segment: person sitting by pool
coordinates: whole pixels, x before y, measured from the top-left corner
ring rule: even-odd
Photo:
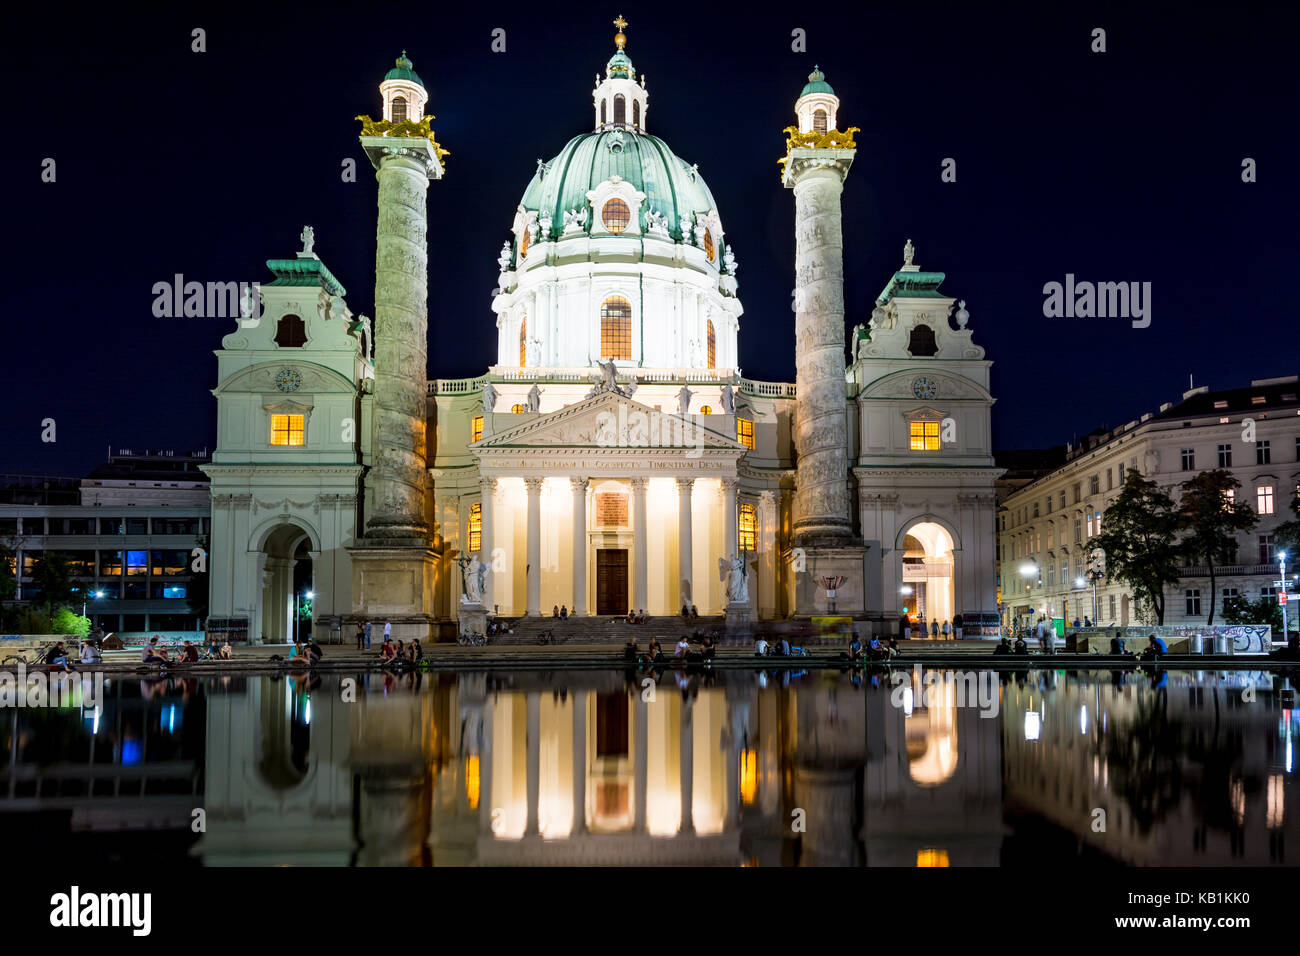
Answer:
[[[689,639],[686,635],[682,635],[677,643],[675,647],[675,657],[680,658],[685,658],[690,651],[690,643]]]
[[[1120,631],[1116,631],[1110,641],[1109,654],[1119,656],[1127,656],[1128,653],[1125,647],[1125,642]]]
[[[389,640],[385,640],[381,646],[380,653],[380,663],[388,663],[395,659],[396,655],[396,649],[394,644]]]
[[[305,650],[309,657],[310,662],[314,664],[319,662],[323,655],[323,650],[318,643],[309,637],[305,645]]]
[[[66,672],[70,671],[67,652],[62,641],[58,641],[45,655],[42,661],[53,669],[60,669]]]
[[[768,643],[763,636],[759,635],[756,639],[755,644],[755,656],[767,656],[769,652],[769,647]]]
[[[92,641],[87,641],[82,644],[80,652],[80,661],[84,664],[100,663],[102,656],[97,646]]]
[[[635,637],[629,637],[623,649],[623,657],[625,662],[637,662],[639,655],[639,648]]]
[[[773,645],[772,650],[772,654],[776,656],[790,656],[791,651],[788,639],[783,634]]]
[[[1162,639],[1153,634],[1149,636],[1147,646],[1140,656],[1142,660],[1157,660],[1163,657],[1167,652],[1167,646]]]
[[[186,640],[184,642],[183,649],[178,659],[178,662],[191,663],[195,663],[199,661],[199,651],[197,646]]]
[[[647,649],[646,656],[647,662],[660,662],[663,660],[662,647],[656,639],[652,638],[649,642]]]
[[[863,644],[859,635],[854,631],[852,640],[849,646],[849,656],[851,660],[857,660],[861,658],[863,653]]]
[[[870,660],[874,661],[883,659],[889,656],[888,651],[877,636],[873,635],[869,641],[866,648],[866,657]]]
[[[1013,647],[1013,653],[1016,655],[1028,655],[1029,651],[1028,646],[1024,639],[1023,635],[1017,637]]]
[[[413,663],[418,663],[423,660],[423,648],[418,638],[413,640],[408,647],[408,659]]]
[[[887,647],[888,653],[891,658],[899,656],[901,652],[897,637],[891,637],[888,642]]]
[[[699,616],[697,608],[692,604],[690,607],[690,616],[692,620],[697,620]]]
[[[1012,653],[1012,647],[1008,639],[1003,635],[998,645],[994,648],[993,653],[995,655],[1008,655]]]
[[[220,658],[227,661],[232,659],[232,648],[228,641],[225,641],[222,645],[218,653]]]
[[[716,650],[716,646],[713,639],[706,635],[702,640],[701,657],[702,660],[713,660]]]
[[[159,638],[155,635],[142,649],[141,662],[147,664],[165,664],[169,663],[166,651],[159,646]]]

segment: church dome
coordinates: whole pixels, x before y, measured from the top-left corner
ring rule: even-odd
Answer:
[[[655,136],[626,129],[603,129],[573,137],[552,161],[538,169],[525,191],[521,204],[526,210],[547,214],[557,230],[566,212],[587,208],[587,193],[613,176],[618,176],[646,195],[641,211],[643,229],[645,210],[652,210],[666,217],[672,238],[682,240],[680,221],[685,218],[694,224],[696,214],[707,214],[716,208],[713,196],[703,178],[694,167],[675,155],[664,141]]]
[[[825,77],[815,64],[814,71],[808,76],[808,82],[803,88],[800,97],[814,93],[821,93],[830,95],[834,95],[833,88],[825,81]]]
[[[385,81],[397,80],[411,82],[423,88],[424,84],[413,68],[413,62],[407,57],[405,49],[396,61],[395,65],[385,76]]]

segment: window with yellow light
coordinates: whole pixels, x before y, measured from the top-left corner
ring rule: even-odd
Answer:
[[[940,423],[936,421],[913,421],[909,423],[910,439],[910,449],[916,451],[925,451],[940,450]]]
[[[477,552],[481,550],[482,515],[482,503],[475,503],[470,505],[468,524],[468,538],[466,551],[471,552]]]
[[[471,441],[476,442],[482,440],[484,416],[475,416],[472,421],[472,434]]]
[[[741,418],[736,418],[737,430],[737,441],[749,449],[753,450],[755,446],[754,425],[753,421]]]
[[[300,414],[272,414],[271,419],[271,446],[302,446],[305,442],[304,416]]]

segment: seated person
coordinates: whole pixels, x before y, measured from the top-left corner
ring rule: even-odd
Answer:
[[[1121,636],[1121,632],[1116,631],[1114,635],[1110,640],[1109,654],[1119,656],[1127,655],[1124,638]]]
[[[624,646],[623,651],[623,658],[625,662],[633,662],[637,661],[639,654],[639,649],[636,639],[630,637]]]
[[[647,661],[652,662],[657,662],[662,661],[663,657],[662,653],[662,649],[658,641],[652,638],[648,645],[646,656]]]
[[[215,657],[219,654],[219,645],[216,637],[214,636],[209,642],[208,652],[210,656]]]
[[[178,659],[179,661],[187,663],[194,663],[199,661],[199,652],[198,647],[187,640],[184,642],[183,649]]]
[[[690,641],[686,635],[682,635],[676,645],[675,650],[675,656],[678,658],[685,658],[690,651]]]
[[[101,661],[102,656],[99,650],[92,641],[83,642],[80,653],[80,659],[81,663],[86,664],[97,663]]]
[[[559,619],[559,606],[553,606],[553,610],[552,615],[553,619]]]
[[[868,657],[872,660],[877,660],[888,656],[888,652],[877,637],[873,636],[868,643],[866,651]]]
[[[568,616],[567,605],[560,607],[560,619],[563,620],[567,619]]]
[[[413,639],[408,648],[408,659],[415,663],[423,660],[423,649],[419,639]]]
[[[142,663],[151,664],[165,664],[169,663],[166,651],[159,646],[159,640],[156,636],[143,646],[141,658]]]
[[[319,661],[323,655],[323,650],[313,639],[309,638],[305,646],[305,650],[309,655],[312,662],[314,663]]]
[[[1018,636],[1014,644],[1013,653],[1017,655],[1028,655],[1029,651],[1028,646],[1024,639],[1022,634],[1022,636]]]
[[[755,646],[755,656],[767,656],[769,649],[768,643],[761,635],[756,639]]]
[[[1012,648],[1008,639],[1004,635],[993,651],[993,655],[1008,655],[1012,653]]]
[[[394,644],[389,640],[385,640],[381,647],[380,659],[381,663],[385,663],[390,662],[396,658],[396,649]]]
[[[59,641],[47,651],[43,658],[43,662],[52,668],[58,668],[64,671],[69,671],[67,652],[62,641]]]
[[[683,619],[688,619],[690,615],[690,612],[686,604],[683,604],[680,613]]]
[[[1167,646],[1163,640],[1153,634],[1148,637],[1148,644],[1139,657],[1144,660],[1157,660],[1162,657],[1167,653]]]
[[[232,648],[228,641],[225,641],[222,645],[219,651],[219,657],[223,660],[232,660]]]
[[[897,637],[891,637],[888,643],[888,650],[890,658],[899,656],[901,652]]]
[[[790,645],[788,640],[785,636],[781,636],[778,640],[773,643],[772,650],[772,654],[776,656],[790,656]]]
[[[699,617],[697,608],[692,604],[690,607],[690,616],[692,620],[696,620]]]

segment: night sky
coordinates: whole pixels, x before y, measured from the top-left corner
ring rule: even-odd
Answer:
[[[211,448],[215,437],[215,350],[233,319],[154,319],[152,284],[163,280],[270,281],[264,260],[294,255],[303,223],[316,228],[316,251],[347,289],[351,310],[372,315],[376,187],[353,116],[381,113],[377,85],[404,47],[430,91],[438,141],[450,151],[444,181],[430,185],[430,376],[479,375],[495,358],[496,257],[535,165],[592,125],[591,84],[613,51],[614,15],[629,19],[627,50],[651,93],[647,126],[706,177],[740,264],[741,370],[750,379],[793,381],[793,196],[780,185],[778,166],[795,99],[816,62],[841,99],[839,126],[862,127],[844,198],[847,328],[864,321],[911,237],[921,268],[946,272],[945,292],[966,300],[976,341],[993,361],[994,445],[1017,449],[1063,443],[1100,425],[1118,425],[1179,396],[1189,380],[1221,388],[1300,371],[1294,314],[1300,202],[1295,51],[1297,4],[1135,12],[1122,5],[952,6],[901,1],[850,10],[843,4],[797,5],[776,16],[743,5],[423,4],[365,6],[188,4],[125,12],[118,6],[25,5],[7,14],[0,67],[10,104],[0,165],[5,221],[6,413],[0,425],[0,472],[81,476],[114,448]],[[1126,319],[1045,319],[1043,283],[1079,280],[1152,282],[1152,326],[1135,330]],[[1090,53],[1092,28],[1106,28],[1107,53]],[[190,52],[192,28],[207,30],[207,53]],[[1242,183],[1242,158],[1257,160],[1258,183]],[[943,158],[957,160],[957,183],[940,182]],[[506,29],[507,52],[490,52],[493,28]],[[57,160],[57,182],[41,183],[43,158]],[[807,53],[791,52],[792,29],[806,29]],[[57,442],[40,441],[44,418],[56,419]],[[342,160],[357,160],[357,182],[341,181]]]

